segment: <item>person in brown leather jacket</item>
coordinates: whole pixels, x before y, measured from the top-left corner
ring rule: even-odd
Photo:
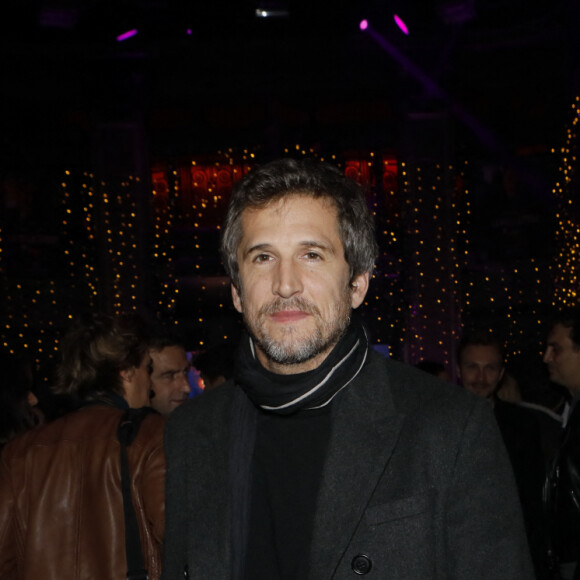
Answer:
[[[122,315],[115,317],[98,316],[72,329],[62,342],[62,361],[55,390],[77,398],[79,408],[42,427],[19,436],[7,444],[2,452],[0,468],[0,576],[2,580],[22,579],[65,580],[71,579],[119,580],[127,578],[127,560],[125,548],[125,520],[121,487],[120,446],[118,435],[120,420],[136,409],[148,407],[151,385],[148,346],[140,321],[135,317]],[[164,520],[164,487],[165,463],[162,446],[165,420],[153,411],[144,415],[136,436],[127,449],[131,493],[139,531],[144,562],[151,580],[160,577],[161,548]]]

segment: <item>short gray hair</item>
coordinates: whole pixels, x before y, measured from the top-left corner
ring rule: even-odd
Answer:
[[[353,180],[344,176],[335,166],[312,159],[297,160],[284,158],[266,164],[252,171],[236,183],[233,189],[224,224],[221,241],[221,252],[223,264],[235,287],[239,288],[239,267],[237,257],[237,251],[243,235],[241,219],[242,213],[249,208],[260,208],[291,195],[306,195],[315,198],[327,199],[337,208],[340,235],[344,250],[345,258],[350,268],[350,280],[361,274],[372,271],[378,252],[378,247],[375,236],[373,217],[367,205],[361,187]]]

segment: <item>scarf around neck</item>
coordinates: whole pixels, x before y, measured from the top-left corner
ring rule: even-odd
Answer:
[[[235,381],[243,390],[251,401],[263,410],[280,414],[291,414],[300,410],[321,408],[326,405],[356,377],[366,361],[369,345],[367,334],[361,321],[354,314],[345,333],[319,367],[307,372],[288,375],[283,375],[270,372],[263,367],[257,358],[253,341],[247,333],[243,336],[238,349],[235,372]]]

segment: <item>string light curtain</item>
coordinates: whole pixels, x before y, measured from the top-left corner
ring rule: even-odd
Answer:
[[[565,142],[560,151],[561,160],[559,168],[559,177],[553,189],[553,193],[557,201],[557,212],[556,239],[558,250],[552,270],[555,288],[554,293],[553,306],[558,307],[575,305],[578,303],[580,264],[580,212],[579,177],[577,173],[578,139],[578,127],[580,111],[580,97],[577,96],[571,107],[571,120],[567,128]]]

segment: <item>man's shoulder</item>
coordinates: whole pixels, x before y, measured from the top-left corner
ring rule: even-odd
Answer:
[[[365,378],[370,381],[371,386],[376,389],[384,389],[388,390],[395,404],[402,405],[430,402],[434,403],[438,401],[442,405],[451,406],[471,407],[478,398],[456,385],[440,379],[409,364],[392,359],[388,359],[377,353],[371,352],[365,374]]]
[[[166,417],[157,412],[151,412],[144,415],[139,431],[139,435],[148,440],[153,441],[158,440],[160,436],[162,440],[166,424]]]
[[[441,380],[406,363],[386,358],[377,353],[370,355],[368,363],[355,387],[368,403],[383,409],[385,415],[396,414],[404,416],[415,425],[429,426],[454,425],[459,429],[475,414],[480,418],[487,415],[486,421],[494,422],[491,407],[486,401],[466,391],[457,385]]]
[[[227,412],[231,405],[235,391],[235,385],[231,379],[215,387],[208,390],[188,400],[173,411],[169,417],[168,422],[168,426],[172,429],[183,427],[192,423],[196,423],[198,418],[205,422],[209,422],[212,418],[216,418]]]
[[[103,405],[85,406],[70,412],[54,420],[25,432],[6,444],[3,450],[4,457],[16,459],[32,453],[45,455],[58,452],[59,449],[92,446],[98,443],[106,446],[110,442],[117,442],[118,437],[117,433],[119,422],[123,414],[123,410]],[[142,423],[135,444],[152,444],[162,442],[165,423],[165,419],[157,413],[151,413],[146,415]]]

